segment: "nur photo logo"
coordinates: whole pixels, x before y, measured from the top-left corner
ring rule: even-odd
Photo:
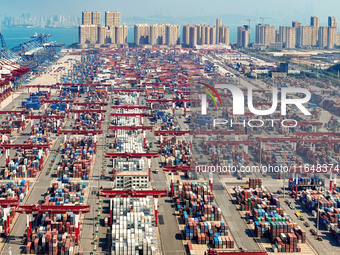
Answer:
[[[215,98],[212,93],[208,90],[209,89],[214,93],[218,99],[220,103],[221,106],[223,106],[223,104],[219,94],[218,93],[215,89],[215,88],[209,85],[203,84],[204,87],[206,87],[206,88],[202,88],[202,87],[199,89],[207,93],[212,99],[216,107],[217,107],[217,102]],[[207,96],[206,94],[202,94],[201,101],[201,114],[203,115],[207,115],[207,109],[208,105],[207,100]],[[206,89],[207,87],[208,89]]]
[[[253,89],[248,87],[247,92],[247,104],[249,111],[255,115],[263,116],[273,114],[276,110],[278,105],[279,91],[281,96],[281,115],[283,116],[287,115],[287,105],[294,105],[305,115],[312,115],[306,108],[303,104],[308,103],[311,98],[311,93],[307,89],[303,88],[294,88],[296,87],[283,88],[282,87],[280,91],[275,87],[272,90],[272,104],[270,109],[261,110],[255,109],[253,101]],[[243,91],[238,87],[234,85],[220,84],[216,84],[214,89],[214,87],[207,85],[202,85],[206,87],[206,88],[199,88],[204,91],[211,97],[214,103],[217,108],[217,103],[215,98],[209,90],[205,89],[208,88],[216,95],[222,107],[222,101],[218,93],[215,88],[224,90],[229,90],[232,95],[232,110],[233,115],[245,115],[245,96]],[[207,94],[202,94],[201,99],[201,115],[207,115],[207,109],[208,105],[207,100]],[[290,95],[298,95],[305,95],[300,98],[291,98]]]

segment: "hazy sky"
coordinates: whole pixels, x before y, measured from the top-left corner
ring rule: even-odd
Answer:
[[[138,17],[147,17],[157,15],[183,19],[183,17],[193,18],[202,16],[211,17],[221,16],[223,18],[228,17],[237,24],[247,23],[246,19],[251,16],[253,25],[259,22],[259,17],[265,17],[265,23],[289,25],[292,20],[298,20],[307,26],[311,15],[321,17],[321,25],[325,25],[327,21],[327,16],[339,16],[340,0],[209,0],[121,0],[21,0],[0,0],[1,5],[0,16],[16,16],[22,13],[30,13],[34,16],[42,16],[58,14],[71,15],[81,15],[81,11],[86,10],[93,11],[94,9],[103,13],[106,10],[121,11],[122,24],[125,18]]]

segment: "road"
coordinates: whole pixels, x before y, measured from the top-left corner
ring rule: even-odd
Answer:
[[[182,234],[179,228],[177,219],[175,214],[175,210],[174,203],[170,197],[159,198],[159,211],[158,218],[160,237],[160,241],[163,253],[164,254],[186,254],[182,240]],[[152,159],[152,169],[158,166],[159,170],[157,174],[152,171],[151,176],[151,186],[156,189],[168,189],[170,185],[166,180],[165,171],[164,173],[159,164],[160,158],[159,157]],[[147,140],[153,143],[153,147],[151,152],[158,152],[158,146],[156,146],[156,140],[154,135],[149,132],[147,134]],[[144,125],[153,125],[147,118]]]
[[[104,179],[99,178],[104,167],[106,167],[104,154],[107,140],[106,137],[110,119],[110,104],[104,108],[107,112],[105,114],[105,118],[102,122],[102,129],[104,132],[98,139],[97,151],[93,169],[89,182],[89,186],[90,190],[87,204],[91,206],[91,212],[84,217],[83,228],[80,240],[80,248],[83,249],[84,254],[89,254],[92,252],[96,251],[102,254],[110,251],[110,244],[111,238],[109,228],[104,226],[104,218],[110,216],[109,199],[105,199],[99,204],[100,199],[98,196],[100,188],[111,188],[112,184],[110,178]],[[109,95],[108,102],[111,100]]]

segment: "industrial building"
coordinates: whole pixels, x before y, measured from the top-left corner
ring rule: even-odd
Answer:
[[[149,180],[148,176],[148,172],[142,171],[122,171],[124,172],[119,172],[116,174],[115,183],[115,187],[118,188],[143,188],[148,187]]]

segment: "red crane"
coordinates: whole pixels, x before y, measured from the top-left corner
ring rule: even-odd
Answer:
[[[79,215],[79,218],[75,220],[76,226],[76,244],[78,244],[79,240],[79,219],[81,214],[84,213],[89,213],[90,211],[90,205],[65,205],[61,206],[53,205],[44,205],[35,204],[31,205],[23,205],[18,206],[17,212],[19,213],[26,214],[27,216],[27,242],[32,232],[32,219],[31,215],[34,214],[45,214],[47,213],[51,215],[56,214],[61,214],[72,213],[76,215]]]
[[[111,130],[151,130],[154,128],[151,126],[109,126],[108,129]]]
[[[226,251],[220,250],[214,250],[212,248],[205,252],[205,255],[267,255],[267,252],[265,251],[236,251],[224,250]]]
[[[340,136],[340,133],[330,132],[295,132],[294,135],[303,137],[308,136],[314,137],[327,136],[333,137],[338,136]]]
[[[146,106],[136,105],[132,105],[125,104],[121,105],[111,106],[112,109],[142,109],[146,110],[149,108]]]
[[[190,134],[190,131],[178,130],[158,130],[154,131],[154,134],[157,135],[161,135],[160,142],[160,150],[162,153],[163,141],[163,137],[161,136],[166,135],[181,135]],[[191,142],[190,145],[191,147]]]
[[[65,115],[30,115],[26,116],[26,119],[64,119],[65,117]]]
[[[145,157],[146,158],[150,158],[159,157],[159,154],[157,153],[105,153],[104,156],[108,158],[141,158]],[[149,162],[148,172],[149,180],[151,179],[151,173],[150,164],[150,160]],[[115,176],[115,170],[113,167],[113,179]]]
[[[157,215],[158,211],[158,198],[168,196],[168,191],[166,190],[138,190],[128,189],[126,190],[100,190],[100,196],[107,198],[122,197],[131,197],[136,198],[149,197],[153,197],[155,200],[155,208],[154,206],[155,214],[155,225],[157,226],[158,219]],[[110,200],[110,225],[112,225],[112,200]]]
[[[149,116],[149,114],[147,113],[111,113],[110,116],[117,117],[135,117],[139,116],[140,120],[140,122],[143,126],[143,117]]]
[[[107,110],[95,109],[70,109],[69,112],[78,113],[105,113],[106,111]]]
[[[182,172],[182,173],[195,172],[195,171],[194,167],[190,166],[179,166],[175,165],[177,166],[164,166],[162,167],[163,171],[167,172],[171,172],[171,184],[170,182],[171,192],[172,196],[174,196],[174,186],[173,173]],[[212,191],[212,181],[211,183],[209,179],[209,185]]]
[[[31,143],[21,144],[12,144],[2,143],[1,142],[0,147],[5,149],[6,160],[6,164],[8,164],[10,161],[10,149],[21,149],[25,150],[32,149],[45,149],[50,148],[51,144],[47,143],[43,144],[35,144]],[[39,160],[40,167],[42,166],[43,162],[43,157],[40,157]]]
[[[80,135],[84,135],[88,136],[93,135],[102,134],[103,132],[103,130],[62,130],[58,129],[58,134],[69,134]]]
[[[203,131],[194,131],[194,130],[190,132],[194,135],[238,135],[245,134],[245,132],[244,131],[230,130],[219,130]]]
[[[248,146],[253,145],[256,143],[253,141],[231,140],[212,140],[210,141],[205,141],[206,146],[206,150],[208,153],[208,146],[210,145],[214,145],[227,144],[232,146],[236,146],[237,151],[239,147],[239,145],[244,145],[245,147],[243,152],[246,163],[247,165],[248,159]],[[215,155],[212,156],[215,157]]]
[[[105,102],[81,102],[83,103],[79,102],[75,102],[73,103],[72,104],[72,105],[81,106],[93,106],[95,105],[100,106],[104,106],[109,104]]]
[[[75,101],[71,100],[47,100],[43,99],[39,101],[42,103],[67,103],[71,104]]]
[[[4,231],[4,235],[7,236],[9,235],[10,231],[10,208],[14,207],[15,208],[20,205],[19,204],[20,200],[10,199],[0,199],[0,206],[4,209],[3,211],[3,215],[4,213],[3,219],[5,219],[3,223]]]
[[[149,114],[147,113],[111,113],[110,115],[114,117],[132,117],[141,116],[139,117],[149,116]]]
[[[9,129],[0,129],[0,134],[11,134],[11,130]]]
[[[25,110],[2,110],[4,111],[0,111],[0,114],[18,114],[25,115],[29,113],[29,111]]]
[[[190,134],[190,133],[189,129],[188,131],[180,130],[158,130],[154,131],[154,134],[157,135],[181,135]]]
[[[68,86],[72,87],[73,86],[88,87],[108,87],[112,85],[108,84],[89,84],[73,83],[57,83],[56,86]]]
[[[141,158],[145,157],[146,158],[150,158],[159,157],[159,154],[157,153],[105,153],[104,156],[108,158],[118,158],[116,157],[125,158]]]
[[[142,93],[146,91],[143,89],[112,89],[111,91],[115,93],[132,93],[137,92]]]
[[[143,142],[145,148],[146,139],[146,136],[145,131],[147,130],[151,130],[154,128],[151,126],[109,126],[108,129],[111,130],[116,130],[114,131],[121,130],[132,130],[134,131],[139,130],[143,130]],[[115,147],[116,145],[117,141],[115,138]]]

